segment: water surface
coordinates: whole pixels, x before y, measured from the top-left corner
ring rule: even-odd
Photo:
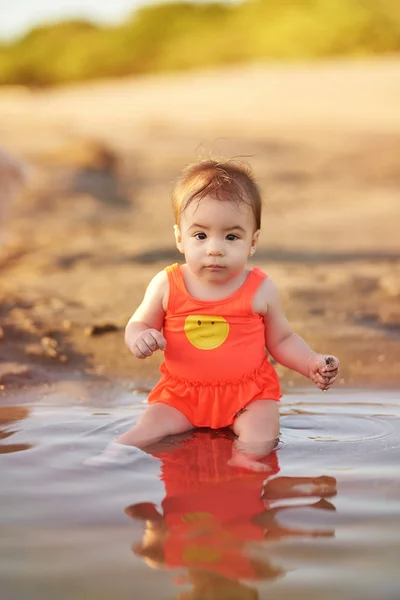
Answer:
[[[0,406],[0,566],[1,596],[2,600],[127,599],[172,600],[177,599],[278,600],[327,599],[398,599],[400,595],[400,467],[400,393],[379,391],[330,391],[326,396],[316,391],[302,391],[285,396],[281,404],[281,439],[277,451],[263,460],[269,470],[260,475],[229,466],[233,445],[232,435],[225,431],[212,432],[204,430],[164,442],[147,454],[133,448],[100,465],[88,464],[88,458],[98,455],[112,438],[127,429],[143,411],[145,398],[137,395],[131,402],[114,400],[110,406],[44,399],[41,403]]]

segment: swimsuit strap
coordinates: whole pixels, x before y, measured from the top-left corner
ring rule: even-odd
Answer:
[[[184,288],[184,283],[179,263],[175,263],[171,265],[166,267],[165,270],[167,272],[169,280],[173,282],[177,287],[185,289]]]
[[[247,303],[247,307],[252,314],[253,311],[252,304],[254,295],[260,286],[263,280],[269,276],[260,269],[259,267],[254,267],[250,272],[246,281],[242,289],[245,294],[246,299]]]
[[[167,274],[169,282],[169,287],[168,306],[169,308],[173,306],[175,295],[175,291],[177,290],[186,294],[186,290],[179,263],[175,263],[166,267],[165,270]]]

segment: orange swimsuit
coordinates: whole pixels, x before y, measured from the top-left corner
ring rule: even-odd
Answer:
[[[281,395],[278,377],[265,352],[265,327],[263,317],[252,311],[253,296],[266,276],[258,267],[253,268],[244,284],[232,296],[214,301],[199,300],[188,294],[179,264],[175,264],[166,268],[169,281],[169,296],[163,330],[167,344],[161,369],[162,376],[148,397],[149,403],[162,402],[172,406],[182,412],[195,427],[210,427],[214,429],[230,426],[239,412],[252,401],[260,399],[279,400]]]

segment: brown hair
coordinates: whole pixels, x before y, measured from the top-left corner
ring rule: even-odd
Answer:
[[[179,225],[181,213],[194,201],[199,202],[207,196],[223,201],[243,202],[251,207],[254,215],[256,230],[261,227],[261,217],[262,203],[260,190],[249,168],[242,164],[231,160],[222,161],[212,160],[204,160],[189,166],[184,170],[173,191],[172,196],[175,223]]]

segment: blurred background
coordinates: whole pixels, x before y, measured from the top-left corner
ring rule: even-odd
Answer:
[[[210,156],[237,157],[251,165],[263,191],[265,207],[260,247],[253,260],[277,281],[292,326],[320,352],[336,353],[342,360],[341,386],[371,385],[394,386],[400,380],[400,10],[398,0],[260,0],[240,2],[190,2],[153,4],[126,0],[59,2],[21,0],[2,10],[0,29],[0,147],[25,165],[27,176],[18,193],[6,186],[5,167],[0,185],[2,244],[0,258],[0,388],[40,385],[52,377],[128,378],[137,386],[149,386],[156,378],[160,355],[144,362],[132,360],[123,345],[123,326],[140,301],[151,276],[179,257],[174,248],[169,197],[173,182],[187,163]],[[286,389],[305,383],[302,378],[278,369]]]
[[[398,52],[400,45],[400,10],[398,0],[260,0],[240,2],[184,2],[152,4],[139,0],[117,0],[113,3],[84,0],[80,2],[65,0],[56,3],[40,0],[33,5],[26,0],[10,5],[2,17],[0,33],[5,40],[0,51],[0,83],[42,86],[101,78],[175,71],[235,64],[264,59],[301,59],[340,56],[366,56]]]

